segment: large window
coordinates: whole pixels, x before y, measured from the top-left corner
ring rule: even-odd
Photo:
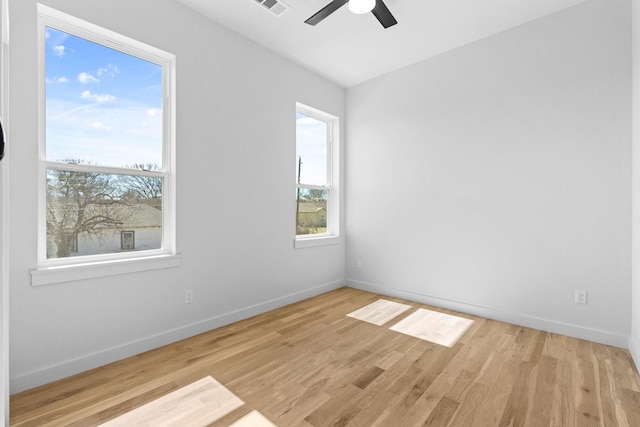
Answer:
[[[337,193],[338,161],[337,149],[338,141],[338,118],[307,106],[298,104],[296,114],[296,246],[307,246],[318,242],[330,240],[339,236],[338,197]]]
[[[43,267],[123,260],[153,256],[175,254],[174,136],[173,87],[175,57],[170,54],[43,6],[39,4],[40,40],[40,185],[39,264]]]

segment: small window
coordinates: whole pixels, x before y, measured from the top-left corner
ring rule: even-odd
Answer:
[[[339,215],[338,210],[337,183],[338,170],[337,163],[337,152],[338,118],[312,108],[298,104],[296,114],[296,239],[300,241],[318,238],[337,237],[339,233]]]
[[[135,250],[135,231],[122,231],[121,234],[121,249],[125,251]]]
[[[175,253],[175,204],[174,183],[175,145],[173,127],[174,56],[165,52],[43,6],[39,4],[41,65],[40,72],[40,191],[39,258],[41,266],[73,264]],[[132,229],[144,229],[144,245],[138,248],[135,244],[135,233]]]

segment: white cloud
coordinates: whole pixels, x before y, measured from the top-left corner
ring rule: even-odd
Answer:
[[[120,73],[120,71],[116,65],[110,64],[105,67],[102,67],[97,70],[97,75],[100,76],[105,75],[105,74],[111,77],[115,77],[115,75]]]
[[[85,72],[83,72],[78,75],[78,81],[81,83],[85,84],[90,83],[94,83],[99,82],[99,79],[98,79],[90,74]]]
[[[65,53],[65,46],[63,45],[57,45],[53,47],[53,49],[54,53],[59,57],[63,57]]]
[[[98,121],[94,121],[89,124],[90,127],[96,130],[110,131],[111,129],[111,127],[107,125],[102,122]]]
[[[51,78],[47,77],[45,81],[46,81],[46,84],[51,84],[58,83],[65,84],[69,82],[70,81],[67,77]]]
[[[147,116],[152,117],[156,117],[161,114],[162,110],[161,109],[153,108],[152,109],[148,109],[146,112]]]
[[[83,92],[82,91],[81,97],[84,99],[92,100],[96,102],[101,104],[102,103],[114,101],[116,98],[115,96],[107,94],[98,94],[92,93],[88,90],[87,90]]]

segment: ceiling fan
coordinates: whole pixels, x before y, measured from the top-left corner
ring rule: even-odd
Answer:
[[[316,25],[344,5],[348,3],[349,10],[354,13],[361,14],[372,12],[385,29],[398,23],[387,7],[383,0],[334,0],[305,21],[309,25]]]

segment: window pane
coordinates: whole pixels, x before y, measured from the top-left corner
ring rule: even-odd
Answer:
[[[46,160],[62,162],[71,161],[81,163],[118,167],[133,167],[134,163],[155,164],[162,166],[163,121],[163,72],[161,66],[50,27],[46,27],[45,54],[46,98]]]
[[[298,188],[296,204],[297,214],[297,235],[314,234],[321,234],[327,232],[327,210],[328,190],[324,190],[304,188]]]
[[[107,254],[125,251],[158,249],[162,247],[162,178],[47,169],[47,258],[61,258],[73,256]]]
[[[297,113],[296,116],[296,139],[297,171],[298,183],[324,186],[328,184],[328,175],[327,177],[328,166],[327,162],[328,156],[327,138],[328,134],[328,123]]]

